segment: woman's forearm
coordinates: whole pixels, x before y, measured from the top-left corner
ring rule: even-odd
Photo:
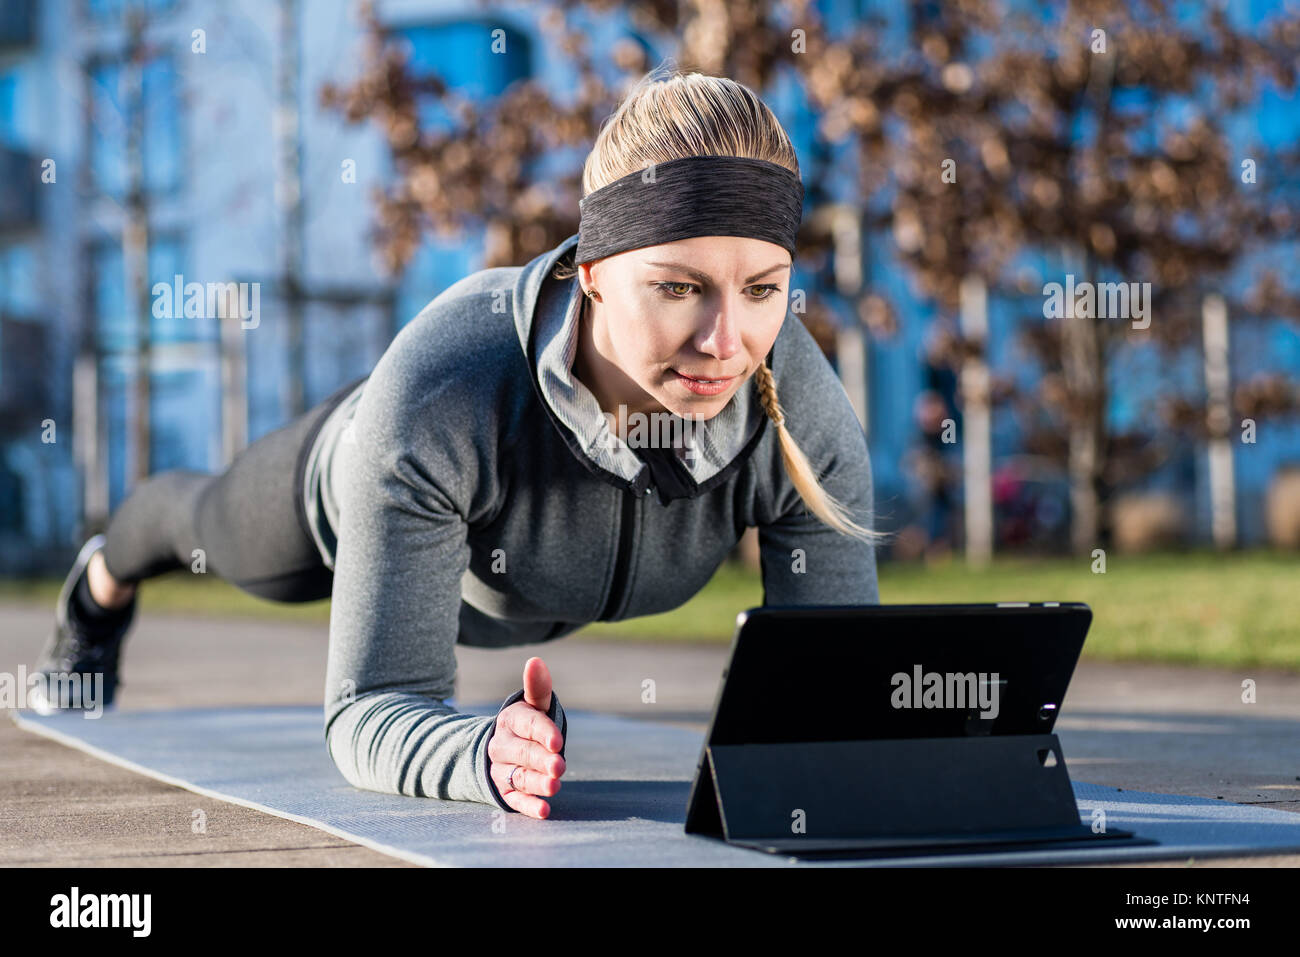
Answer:
[[[389,691],[363,693],[350,702],[327,706],[326,745],[335,764],[348,782],[359,788],[408,796],[480,802],[500,806],[488,783],[487,745],[496,718],[459,713],[445,702],[409,692]]]

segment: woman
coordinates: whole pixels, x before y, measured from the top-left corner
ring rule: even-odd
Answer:
[[[594,620],[616,620],[673,609],[701,590],[749,526],[758,527],[766,605],[877,603],[870,466],[863,432],[836,375],[800,321],[786,321],[791,264],[803,200],[796,156],[776,118],[750,90],[727,79],[690,74],[641,81],[602,130],[585,167],[580,232],[522,267],[483,269],[446,289],[400,332],[367,379],[347,386],[294,422],[249,446],[219,477],[175,470],[149,478],[115,512],[104,536],[88,541],[65,585],[46,673],[103,671],[111,697],[120,645],[132,618],[137,582],[204,557],[208,570],[252,593],[284,602],[332,597],[325,713],[326,747],[345,778],[357,787],[407,795],[478,801],[545,819],[563,774],[567,722],[541,658],[525,663],[522,686],[490,719],[454,711],[455,644],[498,647],[554,640]]]

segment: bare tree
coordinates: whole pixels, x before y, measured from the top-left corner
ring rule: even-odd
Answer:
[[[1106,537],[1105,504],[1113,488],[1150,470],[1163,456],[1170,421],[1152,415],[1145,434],[1111,435],[1107,422],[1106,370],[1115,351],[1127,342],[1153,339],[1167,346],[1198,346],[1201,300],[1258,245],[1294,239],[1300,222],[1293,196],[1300,164],[1294,151],[1240,155],[1226,129],[1228,119],[1255,100],[1264,79],[1294,91],[1300,20],[1292,15],[1246,35],[1216,9],[1203,22],[1183,23],[1163,2],[1073,2],[1045,14],[962,0],[945,5],[912,4],[909,54],[897,67],[872,44],[855,48],[849,88],[828,78],[812,84],[822,102],[845,117],[864,146],[864,166],[879,174],[865,189],[889,203],[884,213],[902,255],[925,289],[946,309],[956,309],[963,279],[981,275],[993,294],[1027,297],[1041,307],[1041,282],[1077,272],[1080,287],[1106,280],[1151,283],[1150,326],[1099,317],[1098,310],[1079,309],[1046,323],[1042,311],[1026,316],[1026,329],[1046,372],[1035,395],[1019,397],[1043,426],[1029,442],[1066,465],[1071,483],[1073,549],[1085,553]],[[1026,251],[1059,262],[1037,278],[1024,265]],[[1267,309],[1295,316],[1295,304],[1273,286]],[[820,73],[831,73],[838,58],[828,53],[812,59]],[[1234,305],[1233,317],[1253,311]]]

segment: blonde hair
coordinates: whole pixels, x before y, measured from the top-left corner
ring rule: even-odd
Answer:
[[[799,175],[797,155],[783,128],[767,106],[750,89],[727,78],[676,72],[660,77],[658,69],[644,76],[631,90],[601,130],[583,168],[583,196],[618,179],[654,165],[689,156],[710,155],[746,157],[776,163]],[[786,427],[772,372],[764,360],[753,373],[762,406],[776,429],[786,472],[809,510],[823,522],[838,531],[874,543],[889,537],[854,523],[847,509],[823,488],[815,472]],[[557,263],[552,274],[558,279],[572,278],[579,272],[571,259]]]

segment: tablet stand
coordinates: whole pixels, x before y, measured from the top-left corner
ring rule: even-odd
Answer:
[[[703,767],[688,807],[685,831],[723,838],[726,842],[782,853],[818,853],[860,849],[930,848],[967,845],[985,850],[992,845],[1101,840],[1148,844],[1128,831],[1082,824],[1057,734],[1049,734],[715,745],[705,746]]]

